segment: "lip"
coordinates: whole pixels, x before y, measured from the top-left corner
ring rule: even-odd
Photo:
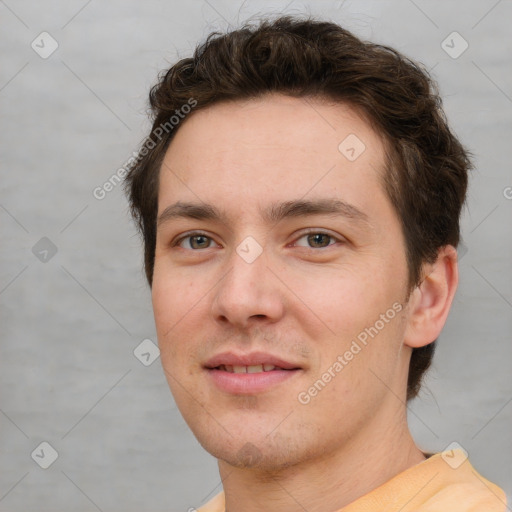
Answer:
[[[205,368],[210,369],[216,368],[222,365],[241,366],[247,366],[269,364],[283,369],[284,370],[291,370],[300,369],[299,365],[283,360],[283,359],[268,353],[262,352],[253,352],[249,354],[237,354],[233,352],[224,352],[214,356],[205,363]]]
[[[265,392],[294,377],[302,371],[301,367],[293,363],[286,361],[279,357],[274,355],[262,352],[255,352],[248,354],[236,354],[232,352],[225,352],[215,356],[208,360],[204,367],[215,386],[222,391],[229,394],[242,395],[250,395]],[[273,370],[254,373],[231,373],[217,368],[222,365],[241,366],[263,365],[267,364],[279,367]]]

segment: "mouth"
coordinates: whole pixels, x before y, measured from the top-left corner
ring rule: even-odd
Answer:
[[[227,365],[223,364],[218,366],[213,369],[230,373],[242,374],[243,373],[253,373],[268,372],[278,370],[293,371],[281,368],[272,364],[267,364],[262,364],[245,366],[243,365]]]
[[[213,385],[225,393],[237,395],[246,395],[262,393],[270,390],[290,379],[302,371],[301,367],[293,363],[285,361],[280,358],[264,353],[239,354],[229,353],[224,353],[216,356],[208,361],[204,367],[208,373]]]

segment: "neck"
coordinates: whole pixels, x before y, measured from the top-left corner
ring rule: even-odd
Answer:
[[[219,460],[219,469],[224,488],[226,504],[226,512],[254,512],[262,510],[285,512],[296,512],[306,510],[310,512],[335,511],[345,506],[374,489],[405,470],[425,460],[423,453],[416,447],[408,429],[404,412],[399,421],[385,431],[376,429],[370,426],[329,454],[307,460],[299,464],[275,472],[262,471],[252,468],[237,468]],[[371,422],[377,426],[379,422]]]

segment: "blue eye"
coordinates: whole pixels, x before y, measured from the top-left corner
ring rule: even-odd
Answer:
[[[304,247],[315,248],[323,248],[336,243],[336,239],[331,235],[321,232],[312,232],[302,236],[297,240],[296,245]],[[303,239],[307,240],[305,244],[297,243]]]

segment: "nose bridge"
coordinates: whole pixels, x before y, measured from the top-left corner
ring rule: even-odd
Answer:
[[[276,321],[282,313],[282,302],[277,281],[268,267],[269,263],[268,255],[262,246],[252,237],[246,237],[236,248],[232,253],[228,261],[229,271],[223,280],[219,283],[213,303],[213,314],[218,319],[226,320],[234,324],[245,326],[251,317],[265,318]]]

